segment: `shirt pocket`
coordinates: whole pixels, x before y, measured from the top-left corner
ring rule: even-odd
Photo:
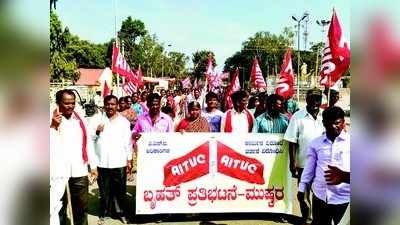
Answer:
[[[318,161],[319,161],[323,164],[330,163],[331,161],[331,150],[329,146],[325,146],[321,148],[320,149],[318,152]]]
[[[155,127],[157,132],[166,132],[167,128],[167,124],[165,123],[158,123]]]

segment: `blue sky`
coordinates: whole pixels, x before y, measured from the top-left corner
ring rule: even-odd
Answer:
[[[279,35],[285,26],[294,27],[295,23],[291,18],[292,14],[299,18],[306,11],[310,12],[309,33],[308,42],[326,41],[316,21],[322,19],[330,20],[333,6],[336,9],[347,39],[350,39],[350,1],[343,0],[327,1],[319,1],[313,0],[303,1],[283,0],[277,1],[245,0],[218,0],[144,0],[140,1],[126,0],[59,0],[57,4],[57,13],[60,17],[64,26],[68,26],[71,32],[78,35],[82,38],[97,43],[104,43],[114,36],[114,1],[116,1],[117,29],[119,29],[122,21],[129,16],[143,21],[151,34],[156,34],[160,42],[172,46],[165,49],[169,51],[179,51],[191,56],[194,51],[204,49],[213,51],[216,56],[217,70],[221,70],[226,59],[241,49],[241,43],[259,31],[268,31]],[[301,49],[304,45],[302,39]]]

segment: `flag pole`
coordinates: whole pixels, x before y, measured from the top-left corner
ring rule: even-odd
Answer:
[[[114,0],[114,29],[116,42],[116,46],[119,47],[118,39],[117,28],[117,0]],[[119,89],[120,81],[119,83],[120,78],[119,73],[116,73],[117,77],[117,87],[116,96],[119,97],[120,97],[119,94]]]
[[[317,53],[316,60],[315,73],[314,84],[316,88],[318,85],[317,86],[318,82],[318,67],[319,53],[320,49],[319,51],[319,47],[317,47]]]
[[[327,99],[327,105],[329,108],[330,104],[330,97],[331,87],[330,89],[331,85],[331,76],[330,75],[326,75],[328,76],[328,92],[327,96],[328,94]]]
[[[125,58],[124,51],[124,42],[125,41],[121,40],[121,48],[122,52],[121,53],[124,58]],[[123,85],[125,82],[125,78],[124,77],[121,78],[122,80]],[[121,97],[123,94],[124,93],[121,93]]]

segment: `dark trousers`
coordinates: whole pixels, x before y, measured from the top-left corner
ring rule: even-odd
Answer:
[[[304,201],[299,201],[300,209],[302,217],[302,222],[311,222],[312,218],[311,209],[310,191],[309,189],[305,191],[304,196]],[[304,169],[302,168],[298,168],[297,173],[298,171],[298,184],[299,184],[301,180],[301,176]]]
[[[87,176],[83,176],[85,177],[70,178],[68,182],[69,187],[71,196],[71,201],[72,209],[73,213],[74,225],[88,225],[87,215],[88,195],[88,188],[89,182]],[[62,199],[63,205],[59,213],[60,221],[60,225],[66,225],[68,221],[67,218],[67,204],[68,202],[67,193],[66,190]]]
[[[332,220],[333,220],[335,225],[339,223],[343,216],[346,210],[349,203],[340,204],[338,205],[328,204],[318,198],[314,195],[313,198],[313,205],[312,209],[313,213],[313,218],[312,225],[330,225]]]
[[[124,216],[127,217],[127,208],[126,185],[126,167],[109,169],[107,168],[102,168],[98,167],[98,178],[97,180],[99,188],[100,196],[100,217],[112,216],[111,215],[112,206],[114,205],[116,213],[120,216]]]

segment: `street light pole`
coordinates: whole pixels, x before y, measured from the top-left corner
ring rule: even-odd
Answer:
[[[305,19],[309,15],[308,13],[304,13],[301,19],[298,19],[294,16],[292,16],[292,19],[297,22],[297,26],[298,30],[297,34],[298,40],[297,46],[298,50],[297,59],[297,72],[296,76],[297,80],[297,88],[296,90],[297,100],[299,103],[300,97],[299,99],[300,91],[299,93],[300,85],[299,79],[300,63],[300,25],[301,21]]]
[[[315,71],[316,75],[315,76],[315,86],[317,86],[318,82],[318,66],[319,62],[318,58],[321,50],[320,49],[318,45],[317,50],[316,64]],[[318,20],[316,21],[317,25],[318,25],[322,27],[321,32],[322,32],[324,36],[325,34],[325,27],[330,24],[330,21],[328,20]]]

